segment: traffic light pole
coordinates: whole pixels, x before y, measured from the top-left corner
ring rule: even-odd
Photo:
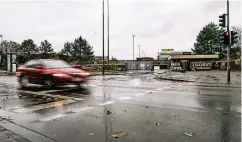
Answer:
[[[231,42],[231,38],[229,39],[229,43],[227,47],[227,83],[230,83],[230,50]],[[230,34],[229,29],[229,0],[227,0],[227,30]],[[231,37],[231,33],[230,36]]]

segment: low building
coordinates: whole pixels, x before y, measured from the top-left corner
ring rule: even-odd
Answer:
[[[159,66],[161,70],[162,69],[169,69],[171,64],[170,60],[167,59],[172,55],[190,55],[193,53],[191,52],[186,52],[178,51],[174,51],[174,49],[162,49],[161,52],[158,53],[158,55],[157,60],[160,62],[156,62],[155,66]]]
[[[208,70],[212,69],[213,65],[215,62],[219,57],[219,55],[217,54],[199,54],[201,55],[196,54],[192,54],[190,55],[170,55],[168,59],[169,60],[171,61],[170,68],[172,70]]]

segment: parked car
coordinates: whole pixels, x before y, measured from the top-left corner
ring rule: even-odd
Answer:
[[[27,87],[29,83],[30,84],[38,84],[42,85],[46,88],[48,89],[52,88],[56,86],[73,85],[80,85],[86,82],[88,78],[89,74],[89,73],[80,69],[73,68],[73,67],[64,61],[60,60],[50,59],[37,59],[35,60],[31,60],[22,65],[17,68],[17,74],[16,72],[17,79],[21,87]]]

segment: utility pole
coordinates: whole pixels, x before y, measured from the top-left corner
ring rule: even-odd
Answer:
[[[136,35],[132,35],[133,37],[133,62],[134,60],[134,39]]]
[[[144,51],[142,51],[142,59],[144,56],[143,57]]]
[[[139,59],[140,57],[140,44],[139,46]]]
[[[103,66],[102,73],[104,76],[104,61],[105,63],[104,58],[104,31],[105,33],[104,28],[104,0],[103,1],[102,5],[103,3],[103,15],[102,13],[103,19],[103,24],[102,29],[103,27],[103,34],[102,36],[103,40],[102,38],[103,42]]]
[[[2,53],[3,53],[2,49],[3,51],[2,47],[3,37],[3,35],[0,35],[1,39],[0,48],[0,63],[1,63],[3,59],[2,55],[3,57]]]
[[[109,0],[107,0],[107,37],[108,39],[107,39],[108,53],[108,65],[109,67]]]
[[[229,43],[227,47],[227,83],[230,83],[230,44],[231,46],[230,42],[231,44],[231,39],[229,39]],[[229,0],[227,0],[227,32],[231,33],[230,32],[229,25]]]

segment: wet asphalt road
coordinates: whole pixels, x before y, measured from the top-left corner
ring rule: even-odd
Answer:
[[[38,86],[32,86],[25,90],[19,90],[14,77],[6,76],[0,76],[0,138],[7,136],[5,140],[27,142],[25,141],[44,142],[119,142],[123,141],[138,142],[174,142],[179,141],[190,142],[239,142],[241,138],[241,110],[240,85],[226,86],[228,85],[206,85],[182,82],[160,81],[154,79],[152,75],[146,74],[142,74],[133,75],[132,73],[122,76],[98,76],[90,78],[89,83],[80,88],[72,87],[58,88],[54,90],[44,90]],[[115,139],[113,134],[121,134]]]

